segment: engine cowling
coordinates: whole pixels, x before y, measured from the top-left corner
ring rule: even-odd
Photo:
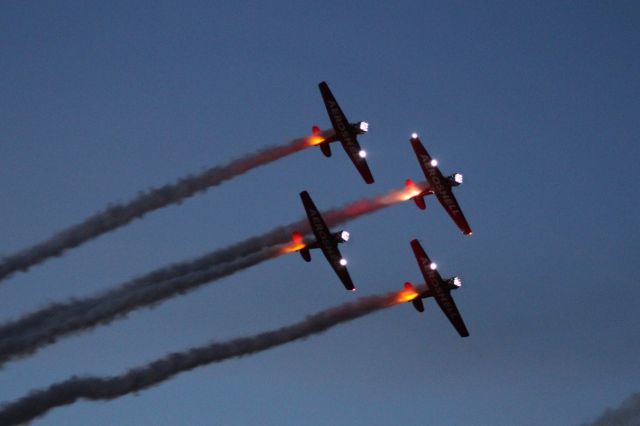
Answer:
[[[463,183],[463,175],[460,173],[455,173],[453,174],[447,178],[448,181],[450,186],[457,186]]]
[[[354,132],[359,135],[364,134],[369,131],[368,130],[369,125],[367,122],[361,121],[356,123],[352,123],[351,126]]]
[[[349,241],[350,235],[349,231],[344,230],[342,230],[334,234],[334,240],[338,243],[343,243]]]
[[[462,280],[457,276],[453,276],[455,277],[452,277],[447,280],[447,284],[449,285],[450,289],[456,289],[462,286]]]

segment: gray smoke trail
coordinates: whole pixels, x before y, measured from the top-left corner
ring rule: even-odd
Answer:
[[[174,264],[151,272],[145,275],[131,280],[113,289],[99,295],[83,299],[73,299],[64,303],[55,303],[28,314],[19,319],[0,326],[0,365],[4,354],[4,342],[8,339],[24,335],[47,324],[60,321],[105,304],[110,300],[120,300],[129,293],[136,292],[158,282],[172,280],[186,275],[190,273],[208,269],[220,264],[232,261],[247,254],[255,253],[264,248],[271,247],[286,242],[295,226],[305,229],[305,223],[293,223],[287,227],[279,227],[259,237],[253,237],[225,248],[208,253],[196,259]]]
[[[583,426],[635,426],[640,425],[640,393],[633,394],[624,401],[621,406],[615,409],[608,409],[598,418],[593,422],[583,424]]]
[[[107,298],[103,295],[73,304],[66,312],[53,318],[45,324],[27,331],[21,336],[15,336],[4,341],[0,342],[0,365],[9,360],[14,358],[31,354],[43,347],[54,343],[60,338],[78,332],[87,330],[99,325],[104,325],[123,317],[131,311],[144,306],[152,306],[162,300],[179,294],[183,294],[205,283],[212,282],[282,254],[281,247],[271,247],[243,257],[235,261],[222,264],[209,269],[191,273],[169,280],[157,282],[152,285],[115,294],[113,292]],[[103,302],[97,301],[104,298]]]
[[[61,337],[109,323],[136,309],[153,305],[159,302],[194,289],[204,284],[232,274],[238,271],[279,256],[287,252],[280,246],[290,240],[292,231],[296,229],[307,235],[310,231],[308,221],[304,219],[286,226],[277,228],[261,236],[252,238],[224,249],[210,253],[195,260],[170,266],[133,280],[105,293],[84,299],[54,304],[0,327],[0,365],[16,357],[28,355],[56,341]],[[393,191],[373,199],[363,199],[323,214],[329,227],[376,211],[405,199],[404,191]]]
[[[103,234],[125,225],[134,219],[142,217],[147,213],[174,203],[178,203],[200,191],[204,191],[236,176],[294,153],[310,146],[309,138],[298,138],[284,145],[268,147],[250,155],[232,161],[226,165],[211,168],[197,175],[184,178],[173,184],[169,184],[157,189],[153,189],[128,202],[112,206],[91,216],[81,223],[72,226],[35,245],[8,256],[0,261],[0,281],[19,271],[23,271],[54,256],[60,256],[65,250],[73,248]]]
[[[65,381],[54,384],[46,389],[33,391],[28,395],[5,405],[0,412],[0,425],[13,425],[29,421],[44,414],[54,407],[71,404],[79,399],[102,400],[109,400],[148,388],[172,377],[177,374],[201,366],[235,357],[240,357],[281,345],[316,334],[321,333],[334,326],[405,301],[402,292],[394,292],[383,295],[367,297],[329,309],[307,317],[304,321],[272,331],[265,332],[254,336],[238,338],[224,343],[215,343],[181,352],[170,354],[147,365],[132,369],[122,375],[102,378],[98,377],[73,377]]]

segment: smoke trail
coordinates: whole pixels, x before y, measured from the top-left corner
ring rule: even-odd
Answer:
[[[45,323],[25,331],[23,335],[15,335],[4,341],[0,342],[0,365],[13,358],[30,354],[45,346],[55,343],[59,338],[78,332],[90,329],[98,325],[104,325],[123,317],[132,310],[145,306],[151,306],[159,301],[179,294],[183,294],[205,283],[214,281],[280,255],[283,251],[279,246],[265,249],[232,262],[225,263],[209,269],[191,273],[169,280],[159,282],[152,285],[127,291],[112,292],[108,294],[69,304],[67,310],[57,315]]]
[[[206,283],[225,277],[241,270],[289,252],[288,246],[281,246],[290,240],[292,231],[296,229],[307,235],[310,231],[308,221],[304,219],[286,226],[276,228],[265,234],[208,254],[197,259],[158,270],[133,280],[105,293],[84,299],[54,304],[27,315],[16,321],[3,325],[0,329],[0,365],[16,357],[28,355],[56,341],[61,337],[121,318],[133,310],[156,304],[161,301],[194,289]],[[329,226],[333,226],[397,203],[407,198],[406,189],[391,192],[373,199],[363,199],[323,214]]]
[[[119,376],[105,377],[74,377],[41,390],[36,390],[16,401],[5,405],[0,412],[0,424],[13,425],[29,421],[44,414],[54,407],[71,404],[79,399],[102,400],[109,400],[148,388],[172,377],[181,372],[188,371],[197,367],[231,358],[244,356],[323,332],[339,324],[409,300],[417,295],[416,291],[410,292],[404,291],[358,299],[356,302],[348,303],[309,316],[302,322],[252,336],[239,338],[223,343],[214,343],[182,352],[170,354],[145,366],[134,368]]]
[[[640,393],[633,394],[624,401],[621,406],[615,409],[608,408],[605,412],[592,423],[583,424],[583,426],[636,426],[640,424]]]
[[[197,175],[184,178],[173,184],[169,184],[157,189],[153,189],[128,202],[115,205],[95,214],[78,224],[70,227],[35,245],[8,256],[0,261],[0,281],[19,271],[26,271],[31,267],[54,256],[59,256],[65,251],[124,225],[135,219],[143,216],[147,213],[174,203],[178,203],[200,191],[204,191],[236,176],[294,153],[314,144],[313,137],[295,139],[284,145],[271,146],[252,154],[232,161],[225,165],[211,168]]]
[[[196,271],[205,270],[220,264],[232,261],[247,254],[254,253],[264,248],[286,242],[291,232],[288,227],[279,227],[259,237],[253,237],[223,249],[211,252],[193,260],[174,264],[151,272],[145,275],[131,280],[111,290],[99,295],[83,299],[73,299],[64,303],[55,303],[24,316],[18,320],[0,326],[0,354],[2,354],[2,342],[10,338],[23,335],[31,329],[40,327],[44,324],[60,320],[65,317],[72,316],[105,303],[109,300],[116,300],[127,294],[140,290],[155,283],[174,279]],[[295,223],[302,227],[305,223]]]

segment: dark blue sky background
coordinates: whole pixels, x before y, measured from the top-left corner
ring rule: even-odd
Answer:
[[[365,185],[340,149],[328,160],[315,147],[254,171],[175,206],[166,208],[1,283],[0,321],[10,320],[53,301],[93,294],[168,263],[188,259],[304,217],[298,192],[307,189],[322,210],[400,187],[406,178],[423,178],[407,138],[416,130],[445,173],[464,172],[466,182],[456,192],[475,234],[464,238],[433,198],[426,213],[405,202],[347,225],[353,239],[343,249],[361,296],[399,289],[404,281],[422,282],[408,242],[418,237],[445,276],[460,274],[465,284],[454,295],[472,336],[461,340],[430,299],[422,316],[405,304],[350,323],[316,337],[242,359],[197,369],[143,392],[106,403],[83,402],[55,410],[34,424],[300,424],[567,425],[589,420],[640,389],[639,286],[640,228],[638,218],[640,76],[640,8],[636,2],[345,2],[122,2],[5,2],[0,8],[0,252],[6,255],[33,244],[113,203],[268,146],[309,134],[311,126],[330,127],[316,84],[326,79],[350,119],[370,121],[370,133],[361,138],[377,183]],[[352,299],[321,257],[308,265],[296,254],[279,258],[101,328],[66,340],[0,370],[0,400],[5,401],[75,374],[116,374],[172,351],[266,330],[301,320],[306,315]]]

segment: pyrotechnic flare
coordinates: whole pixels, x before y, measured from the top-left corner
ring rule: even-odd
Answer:
[[[208,345],[191,349],[184,352],[170,354],[147,365],[132,369],[120,376],[104,377],[73,377],[65,381],[52,385],[46,389],[33,391],[26,396],[4,406],[0,412],[0,425],[13,425],[29,421],[44,414],[49,410],[55,407],[71,404],[79,399],[100,400],[109,400],[148,388],[170,378],[179,373],[212,363],[251,354],[321,333],[337,325],[388,307],[411,300],[419,294],[414,291],[403,290],[382,295],[363,298],[351,303],[344,304],[307,317],[304,321],[275,330],[248,337],[244,337],[221,343],[214,342]]]
[[[112,206],[91,216],[81,223],[72,226],[35,245],[5,257],[0,263],[0,281],[19,271],[23,271],[54,256],[59,256],[65,251],[80,245],[103,234],[125,225],[151,211],[165,207],[173,203],[178,203],[200,191],[204,191],[230,179],[299,151],[316,143],[314,137],[310,136],[293,140],[286,144],[268,147],[250,155],[232,161],[225,165],[211,168],[197,175],[180,179],[177,183],[171,184],[143,193],[136,198],[128,202]]]
[[[132,280],[110,291],[88,298],[53,304],[0,327],[0,365],[16,357],[28,355],[56,341],[61,337],[109,323],[139,308],[155,306],[159,302],[185,293],[202,285],[230,275],[241,270],[292,251],[294,244],[287,244],[295,228],[305,234],[311,233],[307,219],[277,228],[265,234],[208,254],[197,259],[169,266]],[[323,214],[328,224],[333,226],[408,199],[409,192],[405,189],[390,192],[377,198],[360,200],[338,209],[331,210]]]

